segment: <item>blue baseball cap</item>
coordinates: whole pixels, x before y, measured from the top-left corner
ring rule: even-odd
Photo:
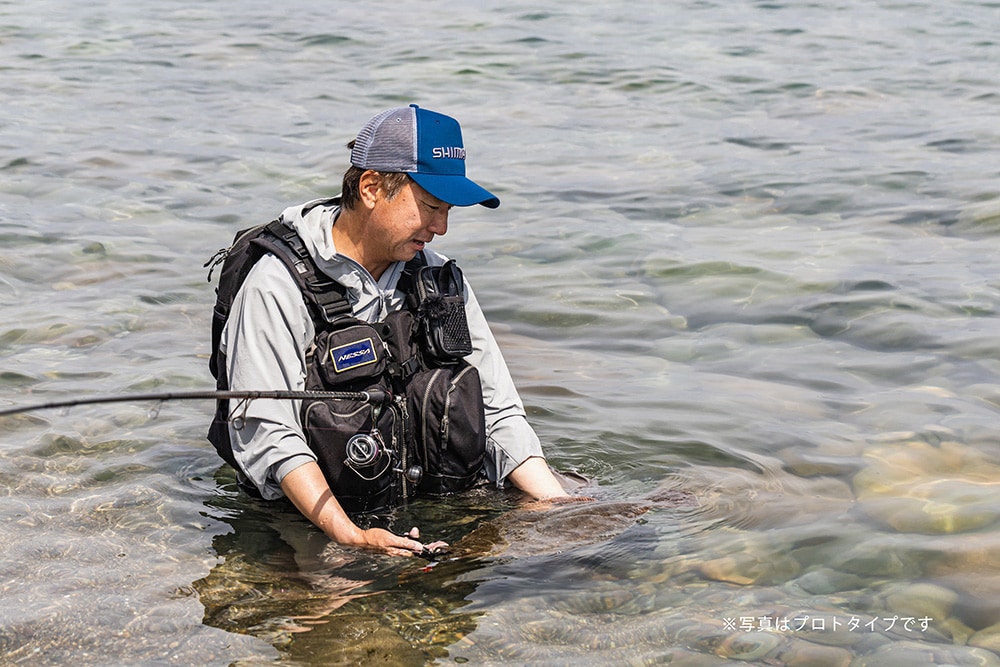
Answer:
[[[351,155],[351,164],[359,168],[387,172],[403,172],[434,197],[454,206],[468,206],[479,204],[493,209],[500,205],[499,198],[466,177],[465,162],[466,154],[458,121],[445,115],[413,105],[390,109],[373,117],[358,134]]]

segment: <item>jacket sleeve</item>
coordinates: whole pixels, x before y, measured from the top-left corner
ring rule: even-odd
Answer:
[[[489,480],[502,484],[509,473],[531,456],[543,456],[539,438],[528,422],[524,408],[505,361],[475,295],[466,280],[466,310],[474,351],[467,359],[479,372],[483,388],[487,431],[487,453],[486,464]]]
[[[226,352],[229,386],[234,390],[303,390],[305,386],[305,354],[314,334],[314,327],[299,290],[281,261],[270,255],[264,255],[252,269],[236,297],[223,336]],[[231,421],[229,426],[234,456],[245,478],[255,486],[266,500],[282,497],[280,483],[284,476],[296,468],[316,458],[306,444],[300,419],[301,400],[256,399],[242,406],[238,401],[230,401],[231,417],[243,417],[240,429]]]

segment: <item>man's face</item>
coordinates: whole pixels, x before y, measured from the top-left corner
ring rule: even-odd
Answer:
[[[410,180],[391,200],[385,198],[384,190],[380,192],[371,215],[365,241],[374,255],[384,262],[407,261],[411,259],[438,235],[445,235],[448,227],[448,216],[452,206],[441,201]]]

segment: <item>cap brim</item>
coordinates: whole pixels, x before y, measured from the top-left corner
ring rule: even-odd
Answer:
[[[499,198],[464,176],[456,175],[409,173],[408,175],[421,187],[438,199],[454,206],[470,206],[479,204],[488,208],[497,208],[500,204]]]

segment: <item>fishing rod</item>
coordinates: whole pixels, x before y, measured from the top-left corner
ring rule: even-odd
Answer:
[[[238,391],[230,390],[197,390],[190,391],[130,394],[99,396],[55,401],[0,409],[0,417],[39,410],[76,407],[82,405],[128,402],[213,399],[218,400],[238,400],[246,402],[259,399],[300,400],[311,399],[331,399],[360,401],[376,405],[384,404],[389,398],[387,392],[376,390],[354,392],[328,391],[289,390]]]

